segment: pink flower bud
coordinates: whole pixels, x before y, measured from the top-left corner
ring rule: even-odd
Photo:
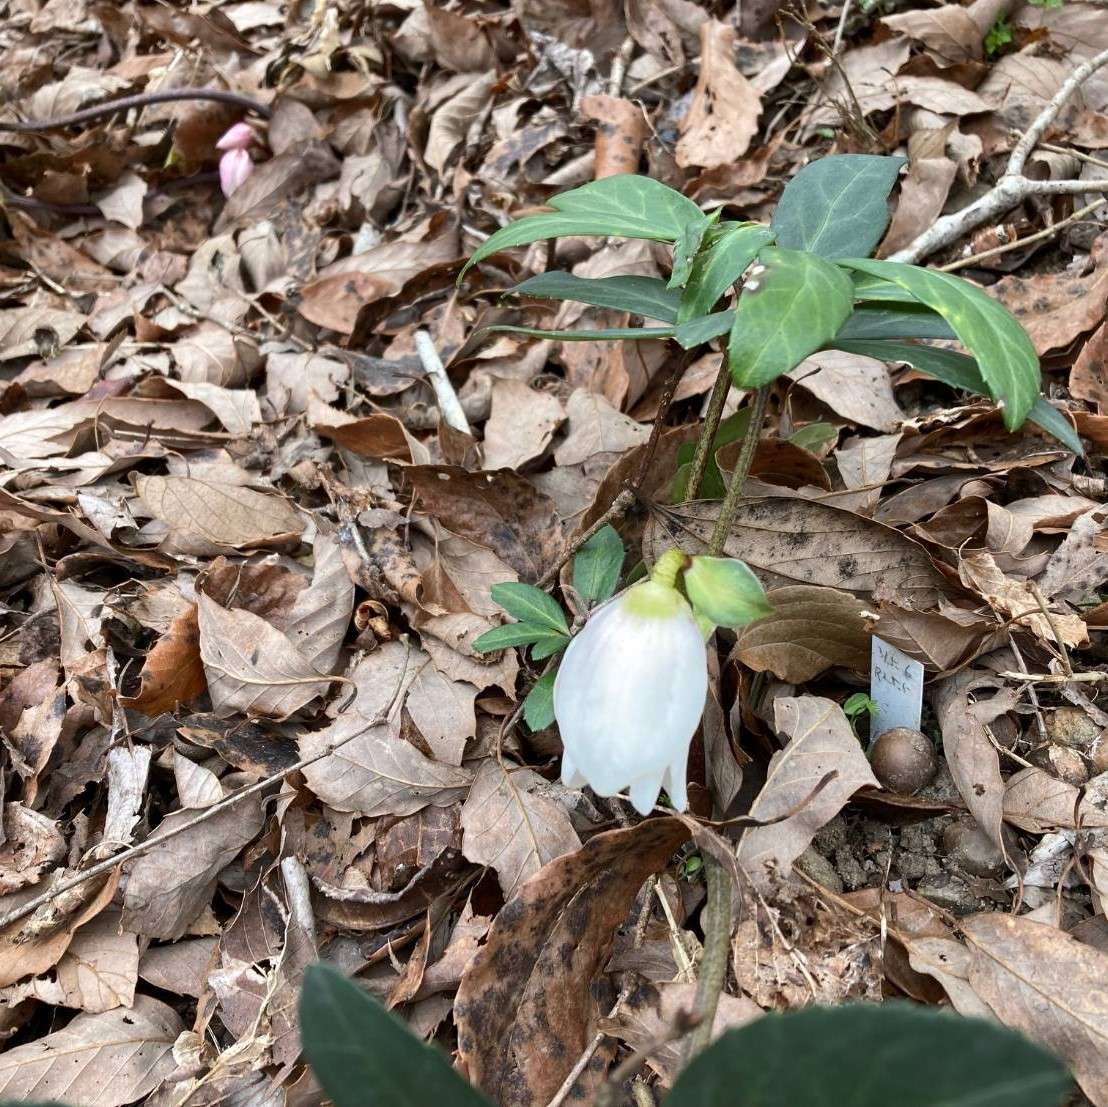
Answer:
[[[257,134],[250,125],[245,122],[239,122],[229,128],[216,144],[217,149],[224,150],[245,150],[257,141]]]
[[[225,196],[230,197],[247,179],[251,174],[254,166],[249,154],[245,149],[231,149],[222,155],[219,165],[219,170],[221,187]]]

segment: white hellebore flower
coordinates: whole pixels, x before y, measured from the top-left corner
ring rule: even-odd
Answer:
[[[570,788],[587,784],[599,795],[612,796],[628,788],[633,807],[644,815],[652,811],[663,785],[677,811],[687,807],[686,776],[688,749],[704,708],[708,682],[705,637],[687,601],[672,585],[685,558],[678,550],[659,558],[652,579],[638,583],[594,613],[568,646],[557,674],[554,691],[554,709],[564,748],[561,779]]]

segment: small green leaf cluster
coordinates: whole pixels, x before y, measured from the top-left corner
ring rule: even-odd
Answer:
[[[570,629],[566,613],[554,598],[535,586],[523,583],[508,582],[494,585],[491,590],[492,599],[518,621],[494,628],[475,639],[473,645],[478,652],[491,652],[515,646],[530,646],[532,660],[539,661],[557,654],[570,643]],[[609,599],[618,587],[624,558],[624,546],[617,532],[607,524],[580,548],[573,560],[572,575],[574,592],[586,605],[591,606]],[[541,730],[554,722],[553,699],[555,672],[551,670],[538,680],[524,701],[524,720],[532,730]]]
[[[766,1014],[743,1027],[727,1031],[680,1072],[663,1107],[818,1107],[833,1104],[876,1107],[1060,1107],[1072,1087],[1064,1065],[1044,1049],[998,1023],[902,1003],[851,1004]],[[339,1107],[491,1107],[491,1101],[466,1081],[434,1046],[424,1044],[368,993],[334,969],[319,965],[308,968],[300,1000],[300,1024],[305,1054],[326,1094]]]
[[[889,224],[888,198],[904,158],[837,154],[808,164],[787,185],[769,226],[719,220],[676,191],[652,179],[630,174],[601,179],[551,199],[552,211],[527,216],[494,233],[472,256],[466,268],[508,247],[569,235],[602,235],[655,240],[673,245],[672,275],[668,281],[640,276],[584,278],[563,272],[545,272],[521,283],[512,292],[529,297],[572,301],[636,314],[650,325],[602,330],[555,331],[505,326],[490,328],[568,341],[672,339],[688,350],[726,335],[728,365],[736,386],[749,389],[767,384],[822,349],[837,349],[906,364],[951,386],[995,399],[1010,431],[1029,419],[1078,454],[1082,444],[1067,419],[1040,396],[1040,368],[1035,348],[1019,323],[1004,307],[973,284],[949,274],[870,257]],[[956,340],[968,353],[922,344],[930,340]]]

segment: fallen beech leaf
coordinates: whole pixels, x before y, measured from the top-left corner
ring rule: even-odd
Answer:
[[[953,676],[940,685],[935,695],[935,710],[942,733],[944,754],[958,790],[980,827],[1007,857],[1007,852],[1001,832],[1004,789],[996,746],[990,740],[985,728],[1001,715],[1011,710],[1019,700],[1019,694],[990,674],[969,670]],[[985,690],[996,690],[992,698],[984,699],[974,694]]]
[[[887,257],[910,244],[920,234],[927,230],[942,213],[958,170],[956,162],[947,156],[914,158],[910,161],[908,173],[902,180],[898,204],[885,237],[877,253],[877,257]],[[965,14],[963,9],[955,8],[953,10]],[[922,12],[906,14],[928,14]]]
[[[325,802],[340,811],[354,811],[367,816],[410,814],[428,805],[449,806],[473,780],[471,771],[431,760],[405,740],[395,735],[385,718],[415,675],[409,649],[397,642],[387,643],[360,661],[350,675],[356,686],[355,701],[325,729],[300,736],[301,755],[308,758],[346,741],[329,756],[303,770],[310,789]]]
[[[879,585],[924,608],[931,606],[946,585],[922,547],[892,528],[838,508],[801,499],[766,497],[740,505],[724,552],[747,562],[769,588],[792,584],[823,585],[862,594],[872,593]],[[706,545],[719,514],[719,504],[705,502],[673,507],[657,506],[644,534],[644,552],[652,563],[673,541],[672,534],[681,532],[683,545],[694,539]]]
[[[136,173],[129,171],[123,174],[106,192],[97,199],[96,204],[105,218],[114,221],[132,229],[140,227],[143,222],[143,202],[147,192],[146,182]]]
[[[826,350],[814,354],[785,374],[845,419],[881,431],[895,431],[905,417],[896,402],[885,363],[873,358],[837,350]]]
[[[710,19],[700,25],[701,54],[698,80],[689,109],[680,125],[681,135],[676,148],[676,163],[683,168],[694,166],[713,168],[737,161],[747,150],[756,133],[762,106],[759,94],[731,61],[736,32],[731,25]]]
[[[787,683],[804,683],[835,664],[866,674],[869,668],[870,636],[862,616],[864,605],[852,595],[829,588],[796,585],[771,590],[766,596],[773,608],[772,614],[739,631],[733,654],[738,661],[757,672],[768,671]]]
[[[649,428],[616,410],[603,396],[585,389],[575,389],[567,402],[568,436],[555,450],[555,461],[560,466],[574,465],[586,461],[598,453],[620,454],[645,442],[649,436]]]
[[[617,926],[623,922],[644,880],[665,866],[675,850],[688,838],[689,830],[676,818],[660,818],[594,836],[580,849],[549,862],[517,890],[497,916],[484,947],[475,955],[459,986],[453,1013],[458,1029],[460,1059],[468,1078],[502,1107],[530,1107],[548,1102],[563,1082],[592,1034],[589,1025],[596,1012],[589,985],[606,962]]]
[[[1103,324],[1088,338],[1069,375],[1069,390],[1074,397],[1095,403],[1101,414],[1108,414],[1108,322]]]
[[[550,785],[531,769],[506,767],[492,757],[483,762],[461,812],[461,821],[464,833],[462,851],[468,860],[495,868],[505,898],[510,898],[520,886],[552,859],[580,848],[580,840],[563,805],[542,791]]]
[[[596,155],[594,177],[598,179],[623,173],[634,173],[638,171],[643,146],[648,132],[647,121],[641,106],[631,101],[609,95],[592,95],[582,98],[581,107],[584,117],[598,122],[595,140]]]
[[[803,696],[775,700],[775,727],[789,739],[787,746],[773,755],[763,787],[750,807],[749,816],[765,821],[777,819],[792,811],[796,812],[769,826],[748,827],[738,847],[738,864],[764,890],[789,873],[793,863],[808,846],[817,832],[839,812],[853,793],[862,787],[879,787],[856,735],[838,704],[821,697]],[[816,795],[812,793],[828,774],[835,775]]]
[[[1021,322],[1040,354],[1067,347],[1082,334],[1096,328],[1104,318],[1108,303],[1108,265],[1103,265],[1086,278],[1069,272],[1004,277],[990,289],[990,293],[1003,303]]]
[[[476,473],[449,466],[414,466],[405,471],[417,492],[425,510],[456,535],[492,550],[527,582],[535,582],[558,559],[562,548],[561,528],[553,504],[526,480],[510,470]]]
[[[1003,800],[1003,813],[1006,820],[1031,833],[1041,834],[1057,829],[1075,829],[1079,820],[1081,827],[1086,829],[1108,827],[1108,814],[1093,796],[1082,796],[1078,788],[1038,768],[1028,767],[1014,774],[1007,780]]]
[[[523,381],[499,378],[493,385],[490,416],[485,426],[483,452],[484,468],[491,470],[502,469],[517,469],[543,454],[565,416],[561,402],[553,394],[533,389]]]
[[[962,921],[961,927],[973,956],[969,973],[969,984],[1002,1022],[1031,1036],[1068,1062],[1081,1088],[1098,1107],[1108,1105],[1108,1017],[1102,999],[1108,987],[1108,956],[1055,928],[1005,914],[978,914]]]
[[[1098,547],[1097,540],[1104,530],[1104,509],[1099,507],[1081,515],[1075,520],[1069,533],[1051,557],[1039,581],[1039,586],[1045,597],[1066,599],[1077,601],[1096,593],[1108,576],[1108,552]]]
[[[286,636],[264,620],[243,609],[225,609],[201,593],[199,604],[200,653],[209,690],[217,715],[241,711],[255,717],[285,718],[328,690],[329,682]]]
[[[121,1107],[147,1095],[177,1068],[172,1047],[185,1026],[173,1008],[148,996],[136,996],[134,1006],[96,1014],[79,1014],[63,1028],[7,1051],[0,1058],[0,1094],[13,1101],[64,1099],[106,1107]]]
[[[428,654],[413,650],[411,661],[418,671],[408,688],[405,704],[407,711],[437,760],[450,765],[461,765],[467,741],[475,736],[477,727],[474,705],[477,689],[473,684],[451,680],[440,672]]]
[[[965,8],[951,3],[935,9],[907,11],[882,18],[881,22],[895,31],[921,42],[942,66],[950,66],[966,61],[979,60],[982,55],[982,33],[975,21]]]
[[[162,546],[173,552],[217,553],[269,545],[302,533],[304,523],[297,512],[282,498],[257,492],[249,488],[182,477],[138,477],[134,487],[147,512],[168,526],[170,532]]]
[[[185,704],[199,696],[207,687],[200,651],[200,636],[196,604],[190,604],[185,611],[175,618],[165,633],[147,655],[139,675],[140,685],[138,692],[132,697],[120,697],[120,702],[149,716],[174,711],[179,704]]]

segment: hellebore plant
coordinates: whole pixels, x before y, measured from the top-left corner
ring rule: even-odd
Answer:
[[[224,151],[219,161],[219,171],[221,188],[225,196],[230,197],[245,181],[252,173],[254,164],[248,151],[257,141],[257,134],[251,126],[244,122],[239,122],[228,129],[216,144],[217,149]]]

